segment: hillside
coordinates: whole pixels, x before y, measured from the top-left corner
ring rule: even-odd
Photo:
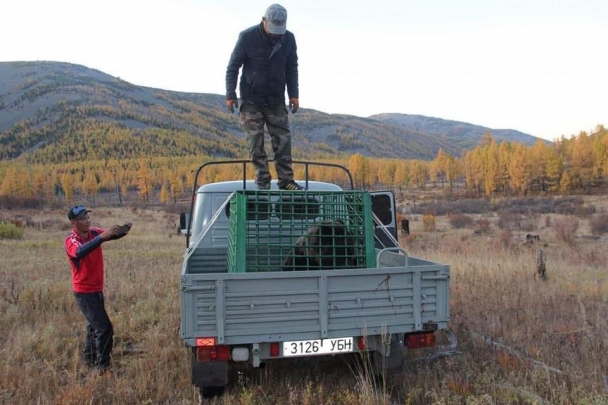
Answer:
[[[416,131],[420,131],[437,137],[446,143],[466,149],[469,149],[478,144],[486,132],[490,132],[498,142],[502,141],[523,143],[530,146],[537,142],[539,138],[515,130],[507,129],[493,129],[463,122],[423,116],[419,115],[414,115],[390,113],[385,113],[372,116],[369,118],[379,121],[393,124],[408,130]]]
[[[58,62],[0,62],[0,160],[21,159],[36,163],[61,163],[86,159],[133,158],[148,156],[181,156],[194,155],[232,158],[247,156],[244,134],[240,128],[237,115],[227,113],[222,95],[175,92],[137,86],[93,69],[78,65]],[[445,131],[434,131],[427,125],[408,127],[396,120],[387,120],[382,116],[367,118],[344,115],[332,115],[310,109],[302,109],[291,117],[295,157],[332,156],[358,153],[372,157],[402,158],[430,160],[435,157],[440,148],[454,155],[460,155],[462,151],[477,144],[478,139],[465,131],[452,130],[444,126]],[[507,140],[522,141],[513,134],[504,134]]]

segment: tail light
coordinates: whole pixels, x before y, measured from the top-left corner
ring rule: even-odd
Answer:
[[[436,344],[436,335],[433,333],[418,333],[412,334],[407,335],[406,343],[408,348],[413,349],[423,348],[428,347],[434,347]]]
[[[215,345],[215,338],[197,338],[196,343],[197,344],[196,351],[196,357],[197,361],[201,362],[220,361],[228,361],[230,357],[230,347],[226,345]]]
[[[279,355],[279,347],[280,349],[279,343],[275,342],[274,342],[270,344],[270,356],[273,357],[278,357]]]
[[[357,340],[357,344],[359,351],[365,351],[367,348],[367,344],[366,337],[362,336],[359,336]]]

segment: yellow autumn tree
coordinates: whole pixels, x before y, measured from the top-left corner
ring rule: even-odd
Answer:
[[[484,149],[483,157],[485,161],[484,170],[484,189],[486,197],[491,197],[496,190],[499,176],[499,171],[498,148],[493,137],[490,135],[489,144]]]
[[[593,165],[594,167],[593,156],[592,143],[589,137],[585,132],[581,132],[573,141],[571,144],[571,173],[572,185],[576,188],[585,188],[589,186],[593,177]]]
[[[425,189],[426,184],[429,180],[429,171],[428,167],[425,162],[419,161],[415,161],[413,165],[412,176],[413,183],[420,189]]]
[[[147,163],[142,159],[140,162],[137,178],[138,191],[139,195],[143,198],[144,202],[148,202],[152,189],[152,184],[150,172]]]
[[[162,203],[167,203],[171,200],[167,186],[165,182],[163,182],[162,186],[160,191],[159,198]]]
[[[563,194],[567,194],[571,191],[572,187],[571,177],[569,173],[568,172],[564,172],[560,181],[560,190]]]
[[[549,191],[557,192],[560,191],[560,182],[562,174],[563,168],[563,163],[561,158],[556,151],[555,148],[547,148],[547,154],[545,158],[545,169],[547,189]]]
[[[532,163],[530,166],[530,179],[532,187],[534,191],[546,191],[548,187],[547,180],[547,160],[549,153],[548,147],[544,141],[539,139],[530,150],[530,158]]]
[[[95,173],[91,170],[89,170],[85,173],[82,185],[82,190],[87,196],[92,197],[96,195],[98,191],[98,184],[97,179]]]
[[[526,195],[528,189],[530,178],[530,163],[528,159],[528,155],[527,150],[524,144],[516,144],[512,154],[509,168],[510,186],[515,192]]]
[[[348,167],[352,174],[354,183],[356,188],[364,189],[368,188],[371,184],[371,173],[370,168],[369,159],[365,157],[362,154],[358,153],[351,156],[348,161]]]
[[[446,177],[446,169],[448,160],[446,155],[442,148],[440,148],[435,159],[431,163],[429,170],[430,170],[430,176],[431,180],[440,182],[442,189],[445,185]]]
[[[17,180],[16,175],[16,171],[13,167],[9,167],[6,172],[1,184],[0,185],[0,195],[5,196],[15,196],[17,191],[16,182]]]
[[[408,162],[404,160],[396,162],[396,168],[394,176],[394,180],[395,184],[403,185],[407,188],[410,184],[411,177],[410,174],[410,166]]]
[[[170,180],[170,188],[169,186],[170,195],[175,203],[177,203],[178,198],[180,197],[184,190],[183,184],[180,177],[176,175],[173,175]]]
[[[60,183],[64,193],[67,204],[72,204],[74,200],[74,190],[73,181],[72,177],[69,172],[65,171],[62,175],[60,179]]]
[[[480,147],[476,148],[467,153],[464,159],[465,173],[465,177],[467,192],[473,196],[480,196],[482,188],[484,171],[484,162]]]

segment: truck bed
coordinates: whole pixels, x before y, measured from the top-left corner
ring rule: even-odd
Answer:
[[[180,335],[188,345],[195,345],[196,337],[215,337],[218,344],[238,344],[373,335],[422,331],[425,324],[435,324],[439,330],[446,328],[449,317],[449,266],[390,252],[384,252],[379,259],[380,268],[308,271],[253,273],[189,273],[181,275],[182,306]]]

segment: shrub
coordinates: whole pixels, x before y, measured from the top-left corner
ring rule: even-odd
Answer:
[[[590,223],[591,231],[593,235],[601,235],[608,232],[608,214],[604,213],[604,214],[595,215],[590,219]]]
[[[436,219],[434,215],[430,214],[427,214],[422,217],[423,225],[423,227],[425,231],[435,231],[436,229]]]
[[[17,226],[7,221],[2,221],[4,222],[0,222],[0,239],[21,239],[23,235],[23,228]]]
[[[446,201],[422,202],[416,206],[411,208],[411,213],[416,214],[448,215],[448,213],[454,213],[481,214],[490,211],[490,204],[488,199],[461,199],[453,202]]]
[[[5,196],[0,196],[0,208],[5,210],[22,209],[40,209],[44,204],[44,200],[39,197],[17,197],[9,196],[3,195]]]
[[[449,222],[453,229],[461,229],[465,228],[469,226],[473,223],[473,219],[469,216],[465,214],[456,214],[452,215],[449,215]]]

